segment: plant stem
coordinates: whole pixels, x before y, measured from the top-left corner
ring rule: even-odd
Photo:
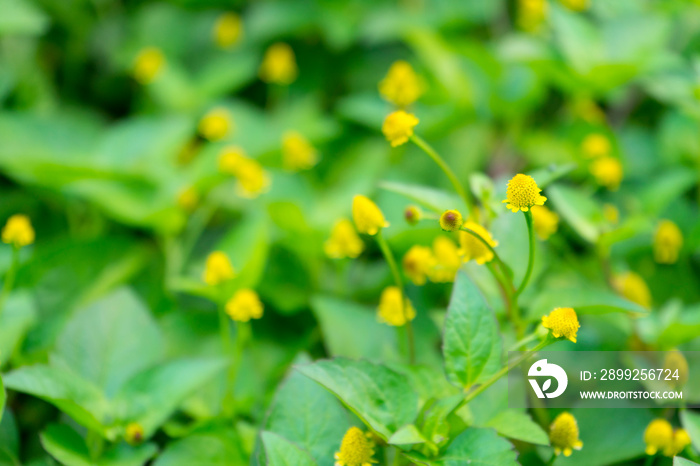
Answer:
[[[546,464],[546,466],[552,466],[554,463],[557,457],[558,456],[554,453],[552,453],[552,455],[550,459]]]
[[[229,416],[232,417],[235,415],[235,397],[234,392],[235,386],[240,369],[243,352],[251,338],[252,330],[250,322],[236,322],[237,333],[233,357],[233,361],[229,368],[227,376],[227,385],[230,402],[230,412]]]
[[[0,295],[0,314],[1,316],[4,306],[5,302],[11,292],[15,282],[17,270],[19,266],[19,247],[12,245],[12,257],[10,267],[6,273],[1,294]]]
[[[428,143],[418,136],[414,134],[410,138],[413,142],[425,152],[439,167],[446,175],[453,186],[454,189],[463,200],[471,215],[477,222],[479,218],[479,213],[471,196],[463,187],[452,170],[440,156]]]
[[[531,277],[534,265],[535,247],[536,244],[535,241],[532,214],[529,210],[527,212],[523,212],[525,217],[528,230],[529,246],[529,254],[527,270],[522,282],[515,294],[516,297],[520,295],[526,287]]]
[[[402,300],[406,332],[407,342],[408,342],[409,364],[415,364],[415,358],[414,337],[412,323],[410,319],[408,319],[405,293],[403,283],[397,264],[391,251],[380,229],[376,236],[378,244],[391,270],[395,284],[400,291]]]
[[[230,359],[229,364],[229,373],[234,364],[231,338],[229,318],[225,311],[225,300],[221,299],[218,307],[219,321],[219,327],[221,340],[223,351],[227,359]],[[226,384],[224,388],[224,395],[222,405],[222,410],[225,416],[226,415],[232,414],[233,404],[232,394],[233,388],[229,383],[229,379],[227,376]]]

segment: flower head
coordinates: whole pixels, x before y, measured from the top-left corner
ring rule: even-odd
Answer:
[[[542,317],[542,326],[551,330],[552,334],[555,338],[563,337],[575,343],[577,340],[577,332],[580,326],[576,313],[573,308],[556,308],[548,315]]]
[[[377,234],[380,228],[388,227],[389,223],[386,221],[382,212],[375,203],[368,198],[362,195],[357,195],[353,198],[352,213],[354,222],[358,232],[373,235]]]
[[[683,244],[683,236],[680,230],[676,224],[669,220],[663,220],[659,225],[655,233],[653,246],[655,259],[657,263],[664,264],[674,264],[678,259],[679,252]]]
[[[601,157],[593,161],[590,167],[590,172],[595,178],[597,183],[611,191],[617,190],[623,178],[623,168],[619,159],[607,156],[605,157]]]
[[[655,455],[658,451],[670,448],[673,438],[673,429],[670,423],[664,419],[653,419],[644,431],[644,441],[646,445],[645,453],[649,455]]]
[[[129,444],[134,445],[138,444],[142,442],[144,438],[144,429],[139,423],[133,422],[127,425],[125,431],[125,439]]]
[[[480,240],[471,233],[466,231],[460,231],[459,236],[460,246],[459,253],[462,257],[463,261],[465,262],[474,259],[480,266],[492,260],[494,256],[493,252]],[[493,248],[498,247],[498,242],[494,240],[489,232],[482,226],[472,221],[468,221],[463,224],[463,229],[470,230],[475,233]]]
[[[10,217],[2,230],[2,241],[7,244],[11,244],[18,248],[32,244],[35,239],[35,233],[29,218],[25,215],[21,214],[15,214]]]
[[[590,0],[559,0],[563,5],[569,9],[575,11],[584,11],[589,8]]]
[[[204,282],[211,286],[215,286],[226,281],[233,279],[235,276],[235,272],[231,263],[227,255],[221,251],[214,251],[208,255],[205,265],[205,269],[203,275]]]
[[[378,308],[378,320],[383,323],[393,326],[402,326],[415,318],[416,314],[415,310],[408,299],[404,297],[402,292],[397,286],[389,286],[382,291]]]
[[[508,182],[507,191],[507,199],[501,202],[507,203],[507,208],[515,212],[519,210],[526,212],[532,207],[536,205],[543,206],[547,198],[539,194],[541,191],[537,185],[536,181],[530,176],[522,174],[517,174]]]
[[[611,146],[609,139],[603,134],[594,133],[587,136],[582,143],[582,150],[584,155],[588,158],[595,158],[607,156],[610,154]]]
[[[430,280],[436,283],[440,283],[453,282],[462,262],[457,245],[449,238],[445,236],[437,236],[433,242],[433,255],[435,259],[435,263],[429,272]]]
[[[225,49],[230,48],[240,41],[243,31],[242,22],[240,18],[237,14],[231,12],[227,12],[220,15],[215,22],[213,33],[214,39],[218,47]]]
[[[198,125],[198,131],[202,137],[210,141],[218,141],[223,139],[231,133],[234,126],[232,118],[229,112],[225,108],[219,107],[211,110],[203,116]]]
[[[521,28],[528,31],[535,31],[539,29],[546,19],[548,11],[548,5],[546,0],[518,0],[518,23]]]
[[[429,247],[418,245],[414,245],[407,251],[402,260],[402,264],[405,275],[416,285],[424,285],[428,276],[435,264],[436,260],[431,249]]]
[[[422,93],[422,87],[419,79],[415,72],[409,63],[405,61],[399,60],[392,64],[385,78],[379,84],[379,91],[384,99],[400,107],[405,107],[416,101]]]
[[[160,49],[153,47],[148,47],[141,50],[136,57],[134,61],[132,73],[137,82],[144,85],[152,83],[158,77],[165,65],[165,57]]]
[[[443,231],[456,231],[460,229],[464,221],[461,213],[457,210],[446,210],[441,216],[439,220],[440,225]]]
[[[531,210],[532,212],[534,229],[537,234],[543,241],[548,239],[553,234],[557,231],[559,222],[559,216],[554,212],[544,206],[533,206]]]
[[[669,457],[673,457],[677,455],[683,451],[686,447],[692,443],[691,439],[688,433],[684,428],[678,428],[674,430],[670,445],[669,445],[664,449],[663,454]]]
[[[649,289],[642,277],[635,273],[630,271],[614,277],[613,281],[613,285],[617,292],[627,299],[645,308],[650,308],[652,297]]]
[[[420,121],[413,115],[402,110],[398,110],[388,115],[384,121],[382,128],[382,131],[386,138],[390,143],[392,147],[395,147],[406,143],[413,134],[413,129]]]
[[[230,146],[223,149],[219,156],[218,163],[219,171],[232,175],[237,179],[236,191],[239,196],[246,198],[255,198],[268,189],[270,184],[270,180],[269,176],[260,163],[256,160],[248,157],[241,148],[234,146]]]
[[[423,214],[420,208],[414,205],[409,205],[404,212],[404,217],[407,223],[412,226],[418,224],[422,218]]]
[[[294,131],[289,131],[284,134],[282,142],[282,147],[283,163],[286,169],[292,171],[306,170],[312,168],[318,161],[318,154],[316,150],[303,135]]]
[[[567,457],[571,455],[573,450],[579,450],[583,447],[583,443],[579,438],[579,430],[576,420],[573,415],[567,412],[563,412],[555,418],[550,427],[550,441],[556,455],[563,453]]]
[[[283,85],[288,85],[295,81],[298,74],[298,70],[294,53],[292,49],[288,44],[282,43],[275,43],[268,48],[265,54],[259,70],[259,76],[265,82]]]
[[[335,453],[335,466],[369,466],[373,463],[378,463],[372,458],[374,454],[374,446],[368,436],[357,427],[353,426],[348,429],[342,440],[341,446],[339,451]]]
[[[196,189],[192,186],[183,189],[178,193],[177,202],[178,206],[183,210],[189,212],[193,211],[199,202],[199,194]]]
[[[241,322],[247,322],[251,319],[258,319],[262,317],[263,313],[263,305],[255,291],[248,289],[241,289],[234,294],[225,305],[225,311],[234,321]]]
[[[332,230],[330,238],[324,244],[324,251],[327,256],[332,259],[353,258],[358,257],[364,248],[364,244],[356,232],[352,222],[346,219],[340,219],[335,224]]]

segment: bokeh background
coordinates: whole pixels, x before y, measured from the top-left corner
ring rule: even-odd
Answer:
[[[595,308],[582,318],[578,344],[561,343],[566,350],[700,350],[700,137],[700,3],[686,0],[292,1],[0,0],[0,219],[23,213],[31,220],[37,240],[20,250],[15,285],[4,295],[0,326],[0,364],[9,396],[0,429],[0,464],[245,464],[260,461],[260,429],[285,433],[284,419],[270,425],[271,404],[295,361],[341,356],[393,363],[403,361],[394,329],[376,322],[375,311],[382,288],[392,283],[390,272],[375,243],[367,236],[358,259],[330,259],[323,248],[336,221],[349,217],[353,195],[365,194],[378,203],[391,225],[385,234],[399,259],[414,244],[430,245],[441,232],[430,212],[463,207],[442,172],[412,143],[392,149],[381,133],[382,120],[397,107],[381,96],[378,87],[395,61],[408,61],[418,78],[418,99],[407,108],[421,120],[415,131],[431,143],[480,201],[502,256],[521,279],[528,254],[523,220],[502,206],[507,180],[520,171],[534,175],[559,220],[550,239],[540,243],[533,284],[521,301],[532,323],[565,299]],[[223,376],[216,307],[202,275],[209,252],[225,250],[237,272],[230,289],[254,288],[265,307],[264,317],[252,323],[253,339],[242,361],[236,385],[237,421],[220,420]],[[585,449],[555,464],[643,464],[643,430],[656,413],[651,410],[581,410],[576,413]],[[415,308],[418,357],[428,374],[441,373],[440,333],[452,283],[430,283],[407,288]],[[137,399],[149,406],[145,444],[132,448],[120,441],[129,408],[104,408],[84,386],[69,383],[74,374],[94,381],[110,400]],[[462,419],[464,425],[497,426],[507,404],[499,388]],[[170,379],[148,385],[160,403],[141,400],[138,384],[123,391],[124,383],[140,371],[177,360]],[[675,262],[659,263],[654,254],[655,236],[662,220],[672,220],[683,236]],[[503,303],[486,270],[472,262],[465,266],[502,320]],[[545,464],[549,449],[529,443],[535,434],[515,440],[523,464]],[[330,464],[344,432],[331,431],[317,450],[319,464]],[[413,203],[428,213],[416,226],[405,222],[403,210]],[[253,161],[242,171],[226,167],[225,152]],[[0,272],[12,270],[12,246],[0,247]],[[107,443],[85,425],[100,414]],[[16,373],[48,362],[57,374]],[[112,452],[97,463],[94,444]],[[450,393],[436,382],[431,393]],[[693,440],[700,448],[700,420]]]

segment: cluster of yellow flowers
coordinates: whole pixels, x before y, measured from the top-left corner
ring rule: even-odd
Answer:
[[[405,275],[416,285],[424,285],[428,279],[435,283],[453,282],[461,264],[459,249],[455,243],[448,237],[444,236],[438,236],[433,240],[432,248],[420,245],[415,245],[410,248],[403,257],[402,264]]]
[[[660,452],[665,456],[671,457],[675,456],[684,450],[687,446],[691,444],[691,440],[687,432],[681,428],[673,429],[672,425],[665,419],[655,419],[650,422],[644,433],[644,441],[647,445],[645,450],[648,455],[654,455]]]
[[[225,303],[225,312],[234,320],[240,322],[246,322],[252,319],[258,319],[262,317],[263,313],[263,305],[255,291],[248,289],[240,289]],[[218,286],[232,280],[237,275],[228,256],[222,251],[214,251],[208,255],[202,277],[203,281],[210,286]]]
[[[581,147],[584,157],[591,160],[589,170],[598,184],[612,191],[617,190],[624,176],[624,172],[622,164],[620,160],[612,155],[612,146],[608,137],[599,133],[591,133],[584,138]]]

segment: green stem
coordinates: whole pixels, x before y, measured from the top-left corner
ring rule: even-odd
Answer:
[[[557,457],[558,456],[554,453],[553,453],[550,459],[546,464],[546,466],[552,466],[554,463]]]
[[[96,460],[101,457],[103,452],[104,446],[104,440],[101,435],[94,430],[90,429],[87,433],[86,439],[86,443],[91,460]]]
[[[655,461],[656,457],[656,455],[649,455],[646,460],[644,464],[644,466],[652,466]]]
[[[376,236],[378,244],[391,270],[395,284],[400,291],[402,299],[403,307],[407,341],[408,342],[409,364],[415,364],[415,358],[414,337],[412,323],[410,319],[408,319],[405,293],[403,283],[397,264],[391,251],[380,229]]]
[[[240,370],[243,353],[252,335],[252,330],[250,322],[236,322],[237,333],[232,363],[227,374],[227,382],[228,394],[230,401],[230,412],[227,414],[232,418],[235,414],[235,396],[234,392],[237,379]]]
[[[0,295],[0,315],[1,315],[6,301],[14,286],[17,271],[19,267],[19,247],[12,245],[12,257],[10,267],[6,273],[1,294]]]
[[[474,201],[459,181],[454,173],[444,160],[440,156],[428,143],[418,136],[414,134],[409,138],[419,147],[435,162],[448,178],[455,190],[462,199],[469,210],[469,214],[473,217],[476,222],[479,218],[479,213],[475,206]]]
[[[496,281],[498,285],[506,305],[507,312],[510,317],[512,313],[511,310],[512,303],[511,299],[511,295],[508,290],[506,284],[504,284],[503,279],[497,271],[495,266],[490,262],[486,263],[487,267],[493,276]]]
[[[522,282],[515,294],[515,296],[519,296],[523,291],[526,287],[531,277],[533,269],[534,264],[535,248],[536,243],[535,241],[533,223],[532,214],[529,210],[524,213],[528,230],[529,246],[529,254],[527,270]]]
[[[229,373],[234,364],[231,338],[230,325],[230,319],[225,311],[225,305],[226,301],[221,299],[218,308],[220,337],[224,354],[227,359],[231,359],[229,362]],[[232,392],[234,388],[229,384],[229,380],[227,377],[227,382],[224,388],[224,395],[222,405],[222,410],[225,416],[232,414],[233,406]]]

